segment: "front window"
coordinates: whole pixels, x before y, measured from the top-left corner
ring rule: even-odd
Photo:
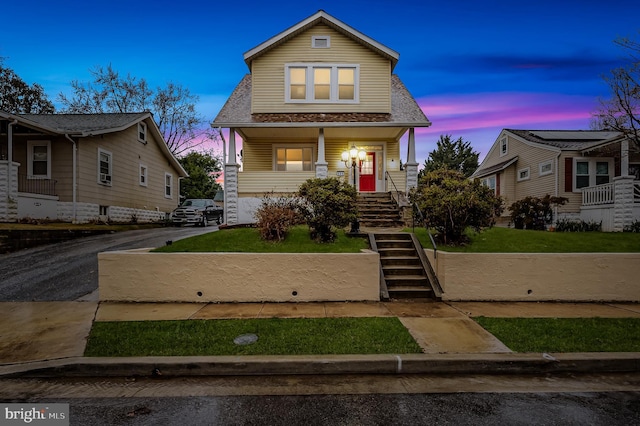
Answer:
[[[313,159],[313,147],[279,147],[275,149],[276,153],[275,157],[275,171],[282,171],[293,172],[298,171],[312,171]]]
[[[496,190],[496,176],[494,175],[482,179],[481,182],[482,184],[491,189],[494,191],[495,194]]]
[[[609,159],[587,158],[579,158],[574,160],[574,188],[578,189],[586,187],[606,184],[612,181],[611,171],[613,170],[613,160]]]
[[[98,183],[110,186],[112,183],[112,170],[113,166],[112,163],[113,161],[111,152],[98,148]]]
[[[172,198],[173,177],[170,173],[165,173],[165,198]]]
[[[358,102],[358,83],[359,65],[317,64],[288,64],[286,68],[286,102],[351,103]]]
[[[30,178],[44,178],[49,179],[51,175],[51,148],[50,141],[28,141],[28,156],[27,173]]]

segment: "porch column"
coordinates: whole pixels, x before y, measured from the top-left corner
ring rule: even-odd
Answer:
[[[627,175],[613,178],[614,186],[614,203],[613,232],[622,232],[626,226],[630,226],[633,221],[633,216],[634,196],[633,192],[634,176],[628,176],[628,167],[627,170]]]
[[[418,172],[418,164],[415,157],[415,129],[410,127],[409,131],[408,146],[407,161],[405,165],[406,177],[406,190],[407,194],[412,188],[417,188]]]
[[[18,191],[18,168],[20,164],[15,162],[4,160],[0,160],[0,221],[9,222],[15,222],[18,218],[18,199],[17,195]]]
[[[237,224],[239,212],[238,209],[238,178],[239,166],[236,159],[235,129],[231,128],[229,130],[229,154],[228,159],[225,159],[224,172],[224,206],[225,224]]]
[[[627,138],[626,138],[621,141],[621,176],[628,176],[629,172],[629,142]]]
[[[315,164],[315,174],[316,178],[328,178],[328,164],[325,159],[325,148],[324,129],[320,127],[318,137],[318,146],[317,161]]]

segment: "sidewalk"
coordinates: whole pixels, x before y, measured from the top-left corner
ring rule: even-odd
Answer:
[[[551,363],[557,371],[561,359],[578,369],[576,362],[584,364],[580,368],[594,368],[594,362],[604,362],[615,366],[640,371],[640,354],[555,354],[542,359],[540,354],[513,354],[507,347],[472,320],[473,316],[504,317],[640,317],[640,304],[540,303],[518,302],[392,302],[255,303],[219,304],[195,303],[102,303],[84,302],[0,302],[0,310],[3,314],[0,320],[0,376],[47,368],[61,372],[66,369],[87,374],[98,369],[106,374],[131,374],[136,370],[148,375],[158,365],[184,372],[185,364],[192,364],[191,375],[196,370],[212,374],[252,374],[317,373],[336,370],[344,371],[348,362],[348,371],[403,372],[421,365],[420,369],[454,368],[458,370],[485,368],[490,364],[499,369],[549,368]],[[286,357],[212,357],[117,358],[111,359],[82,357],[89,332],[94,321],[121,321],[250,318],[370,317],[368,316],[398,317],[423,349],[424,354],[405,355]],[[220,369],[211,371],[214,364]]]

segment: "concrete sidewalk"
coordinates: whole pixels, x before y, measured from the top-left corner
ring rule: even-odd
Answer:
[[[0,302],[0,331],[0,375],[17,373],[48,366],[59,370],[64,365],[74,365],[77,372],[82,365],[95,369],[109,365],[114,366],[114,373],[132,373],[131,364],[138,364],[148,374],[150,365],[176,365],[177,359],[103,359],[82,359],[89,332],[94,321],[130,321],[198,319],[265,318],[372,317],[398,317],[423,349],[424,355],[382,356],[346,356],[314,357],[318,362],[335,364],[350,359],[352,371],[354,361],[383,373],[389,368],[397,370],[399,362],[405,361],[428,360],[445,359],[452,360],[472,366],[481,360],[514,365],[520,362],[535,365],[538,361],[548,364],[550,359],[540,360],[540,354],[514,354],[501,342],[471,319],[475,316],[500,317],[603,317],[613,318],[630,317],[640,318],[640,304],[545,303],[431,302],[398,301],[373,303],[330,302],[316,303],[228,303],[221,304],[192,303],[102,303],[88,302]],[[205,364],[214,362],[218,365],[224,360],[234,364],[251,362],[264,370],[292,371],[290,366],[310,364],[310,357],[233,357],[187,357],[184,362]],[[620,361],[640,370],[640,353],[619,355],[603,354],[581,355],[578,359]],[[282,359],[289,359],[288,368],[281,365]]]

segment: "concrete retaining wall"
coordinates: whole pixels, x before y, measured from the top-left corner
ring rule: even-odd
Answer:
[[[640,301],[640,253],[555,253],[550,254],[530,253],[486,253],[488,254],[439,252],[435,261],[433,250],[425,250],[432,264],[444,291],[443,300],[460,301]]]
[[[98,257],[99,267],[99,292],[101,301],[154,302],[265,302],[348,301],[379,301],[379,254],[368,250],[358,253],[339,254],[255,253],[150,253],[148,249],[100,253]]]

